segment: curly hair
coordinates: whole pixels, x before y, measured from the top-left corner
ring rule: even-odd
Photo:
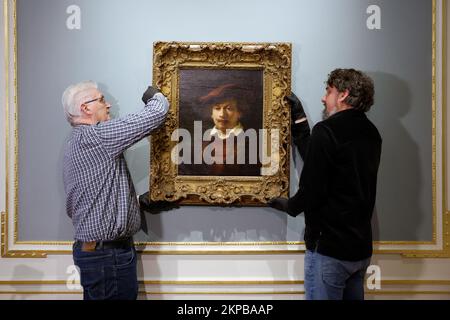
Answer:
[[[372,79],[361,71],[353,69],[335,69],[328,75],[327,86],[334,87],[340,92],[348,90],[349,94],[347,98],[343,101],[355,109],[365,112],[369,111],[374,102],[374,84]]]

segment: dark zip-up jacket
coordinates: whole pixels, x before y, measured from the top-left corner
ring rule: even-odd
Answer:
[[[372,239],[371,220],[376,198],[377,175],[381,153],[381,138],[377,129],[363,112],[353,109],[349,109],[339,112],[319,123],[314,127],[307,142],[308,145],[298,191],[288,202],[288,213],[295,216],[305,211],[305,242],[308,250],[316,250],[321,254],[336,258],[341,260],[356,261],[370,257],[372,253]],[[294,136],[294,143],[298,144]]]

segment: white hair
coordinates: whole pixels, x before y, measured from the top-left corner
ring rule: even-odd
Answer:
[[[82,94],[87,90],[92,89],[98,89],[97,83],[90,81],[84,81],[77,84],[69,86],[64,92],[62,96],[62,103],[67,121],[72,125],[72,126],[76,124],[76,118],[81,117],[81,105],[85,97],[86,96]]]

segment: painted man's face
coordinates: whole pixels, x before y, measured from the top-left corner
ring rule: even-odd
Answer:
[[[214,122],[216,128],[226,134],[227,129],[231,130],[237,125],[238,125],[241,114],[237,107],[237,102],[234,100],[227,100],[220,103],[215,104],[212,108],[212,114],[211,116]]]

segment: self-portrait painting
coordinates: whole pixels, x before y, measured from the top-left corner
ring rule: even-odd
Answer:
[[[166,123],[151,137],[150,196],[151,201],[178,201],[184,204],[231,205],[264,205],[269,199],[279,196],[287,196],[289,191],[289,159],[290,119],[289,108],[285,97],[290,94],[291,64],[291,45],[284,43],[197,43],[157,42],[154,47],[153,83],[165,94],[171,104]]]
[[[189,156],[178,164],[178,174],[188,176],[261,176],[261,163],[259,159],[258,136],[263,126],[263,70],[221,69],[192,69],[180,69],[179,102],[179,127],[187,129],[190,134],[190,138],[185,145]]]

